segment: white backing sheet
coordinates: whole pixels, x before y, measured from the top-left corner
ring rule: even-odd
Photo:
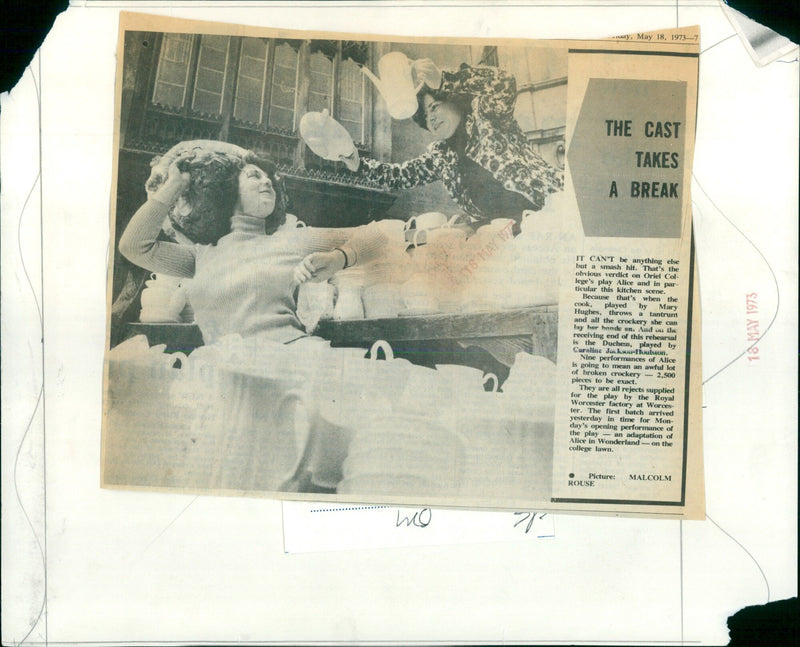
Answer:
[[[757,66],[718,2],[509,4],[401,3],[135,3],[133,9],[166,15],[279,27],[358,32],[552,38],[592,37],[697,24],[701,26],[700,93],[692,191],[703,316],[704,432],[707,520],[693,522],[560,516],[555,539],[286,554],[280,501],[100,490],[100,435],[113,122],[113,95],[118,15],[129,3],[81,2],[62,15],[16,88],[2,98],[3,489],[3,627],[5,640],[18,644],[290,642],[468,642],[721,644],[727,641],[726,618],[741,607],[797,595],[796,508],[797,157],[798,71],[797,48],[765,66]],[[748,342],[748,324],[757,319],[759,336]]]

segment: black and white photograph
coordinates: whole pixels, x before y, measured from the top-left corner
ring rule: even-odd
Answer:
[[[681,34],[662,56],[649,56],[647,34],[588,45],[568,41],[368,39],[341,34],[235,28],[222,24],[151,20],[121,27],[117,79],[116,162],[112,208],[102,472],[103,487],[186,491],[324,501],[540,509],[652,509],[668,515],[700,512],[697,397],[690,374],[693,293],[688,190],[694,117],[697,33]]]
[[[559,280],[555,254],[562,234],[558,206],[564,187],[567,62],[566,48],[236,36],[204,33],[125,31],[122,64],[107,410],[103,465],[105,485],[270,493],[279,492],[485,501],[546,500],[550,491]]]

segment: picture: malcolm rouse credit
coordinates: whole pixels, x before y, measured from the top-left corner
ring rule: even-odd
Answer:
[[[652,449],[673,447],[675,430],[675,387],[668,385],[676,376],[678,337],[678,279],[679,261],[671,258],[629,258],[611,255],[576,256],[573,349],[575,358],[571,364],[570,452],[614,452],[618,447]],[[653,386],[652,378],[665,383]]]
[[[677,140],[681,134],[681,122],[673,121],[646,121],[640,126],[628,119],[605,119],[607,137],[633,137],[635,127],[641,127],[644,138],[654,140],[654,147],[657,140],[673,139]],[[648,180],[631,180],[629,194],[631,198],[679,198],[679,182],[667,182]],[[678,151],[652,150],[634,150],[636,168],[654,168],[675,169],[679,168],[680,158]],[[612,180],[609,190],[609,198],[619,197],[619,189],[616,181]]]

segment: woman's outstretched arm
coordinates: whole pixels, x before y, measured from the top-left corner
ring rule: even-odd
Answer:
[[[360,157],[357,151],[353,152],[349,158],[340,158],[350,170],[387,188],[393,190],[406,189],[434,182],[440,179],[441,160],[434,150],[430,149],[419,156],[401,163],[389,163]]]
[[[351,228],[324,228],[308,227],[296,231],[300,241],[301,252],[305,257],[299,268],[297,277],[299,281],[312,280],[321,281],[326,280],[339,270],[359,264],[367,263],[380,257],[384,251],[389,240],[374,222],[364,226]]]
[[[171,207],[187,187],[189,182],[189,173],[180,171],[178,167],[179,162],[190,157],[184,154],[169,165],[167,179],[134,214],[120,239],[119,248],[120,253],[133,263],[154,272],[184,277],[193,277],[195,267],[195,257],[193,248],[175,243],[157,240],[163,223]]]

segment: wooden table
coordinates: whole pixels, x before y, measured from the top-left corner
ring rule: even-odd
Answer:
[[[193,323],[149,323],[131,322],[127,324],[126,339],[141,334],[146,336],[150,345],[166,344],[166,352],[174,352],[178,351],[188,353],[198,347],[203,345],[202,335],[197,325]]]
[[[546,305],[509,310],[456,314],[433,314],[416,316],[338,321],[322,320],[314,333],[329,340],[336,346],[359,346],[368,347],[376,340],[383,339],[391,343],[446,340],[469,343],[481,347],[481,340],[514,339],[529,341],[532,353],[556,361],[557,343],[558,305]],[[165,343],[168,352],[177,350],[188,352],[202,344],[202,335],[195,324],[159,324],[129,323],[129,336],[145,333],[151,345]]]
[[[368,346],[378,339],[384,339],[390,343],[399,341],[443,340],[468,341],[480,346],[480,340],[503,339],[524,339],[530,341],[532,353],[556,361],[557,345],[558,305],[545,305],[517,309],[487,312],[421,315],[417,316],[340,321],[326,320],[320,322],[314,333],[329,340],[335,345],[351,345]]]

